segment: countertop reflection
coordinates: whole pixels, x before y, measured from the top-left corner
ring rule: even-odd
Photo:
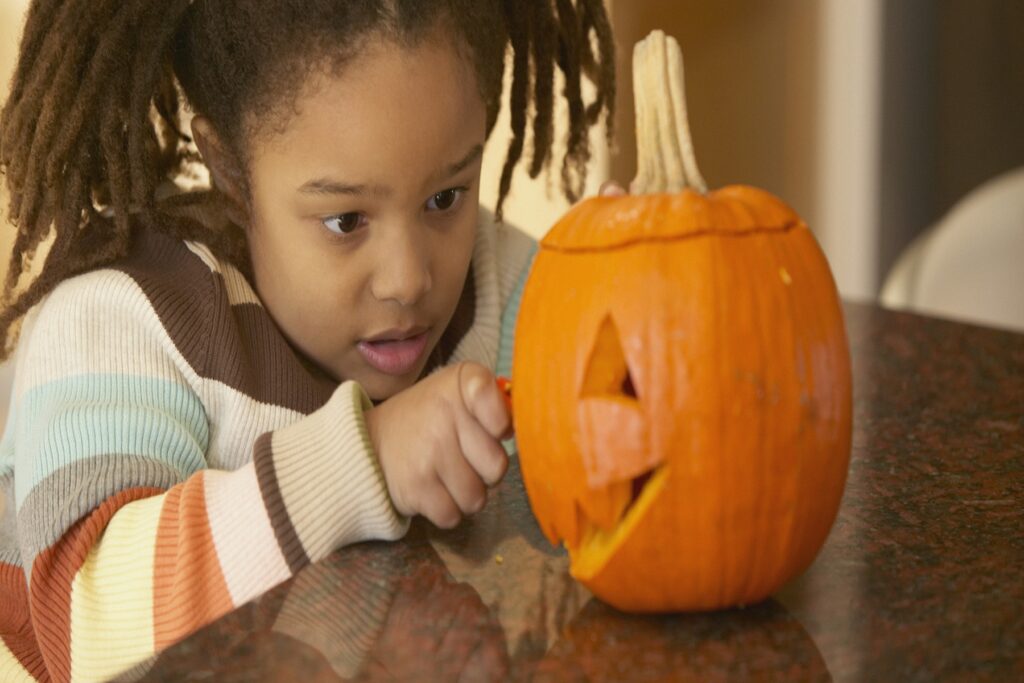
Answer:
[[[839,516],[823,550],[811,568],[770,600],[744,609],[705,614],[646,617],[623,615],[597,601],[568,576],[568,557],[545,541],[531,515],[516,462],[481,514],[448,533],[417,522],[402,542],[362,544],[339,552],[161,654],[144,679],[153,681],[604,680],[1024,680],[1024,349],[1024,336],[848,304],[845,309],[854,362],[854,433],[849,479]]]

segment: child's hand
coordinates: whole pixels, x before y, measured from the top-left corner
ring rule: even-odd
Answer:
[[[497,484],[505,474],[509,462],[500,440],[511,436],[512,421],[504,396],[489,369],[474,363],[462,363],[438,371],[368,411],[366,421],[370,437],[382,467],[389,492],[396,509],[402,515],[422,514],[438,527],[452,528],[466,515],[478,512],[486,503],[488,487]]]

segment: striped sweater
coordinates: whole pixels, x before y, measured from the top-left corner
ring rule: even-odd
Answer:
[[[364,540],[401,538],[409,523],[394,511],[362,417],[370,402],[358,384],[327,379],[287,343],[241,273],[200,244],[148,233],[140,235],[129,256],[114,265],[66,280],[28,315],[21,334],[10,411],[0,448],[0,680],[104,680],[123,671],[144,668],[160,650],[265,591],[342,546]],[[448,361],[473,360],[507,373],[518,297],[535,244],[516,229],[498,225],[482,210],[471,270],[460,308],[439,346]]]

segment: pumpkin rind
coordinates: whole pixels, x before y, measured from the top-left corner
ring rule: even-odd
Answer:
[[[514,352],[514,413],[524,481],[536,516],[549,540],[569,547],[576,577],[601,598],[621,609],[641,612],[709,609],[761,600],[808,566],[825,539],[837,511],[845,481],[850,441],[851,386],[849,358],[838,296],[827,263],[809,230],[782,202],[752,188],[729,187],[707,196],[669,201],[660,195],[594,199],[581,203],[544,240],[523,293]],[[614,530],[631,499],[631,481],[609,475],[600,487],[581,452],[580,403],[594,343],[608,319],[613,321],[648,430],[644,465],[668,468],[664,489],[605,564],[581,576],[581,541],[596,529]],[[630,443],[617,444],[615,428],[603,430],[606,450],[630,452]]]

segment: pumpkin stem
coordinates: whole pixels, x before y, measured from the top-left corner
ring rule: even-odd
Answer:
[[[662,192],[677,193],[688,187],[704,194],[707,190],[707,185],[698,168],[691,138],[685,96],[685,84],[682,52],[677,40],[656,29],[645,39],[635,46],[633,62],[638,161],[638,173],[630,189],[637,194]]]

